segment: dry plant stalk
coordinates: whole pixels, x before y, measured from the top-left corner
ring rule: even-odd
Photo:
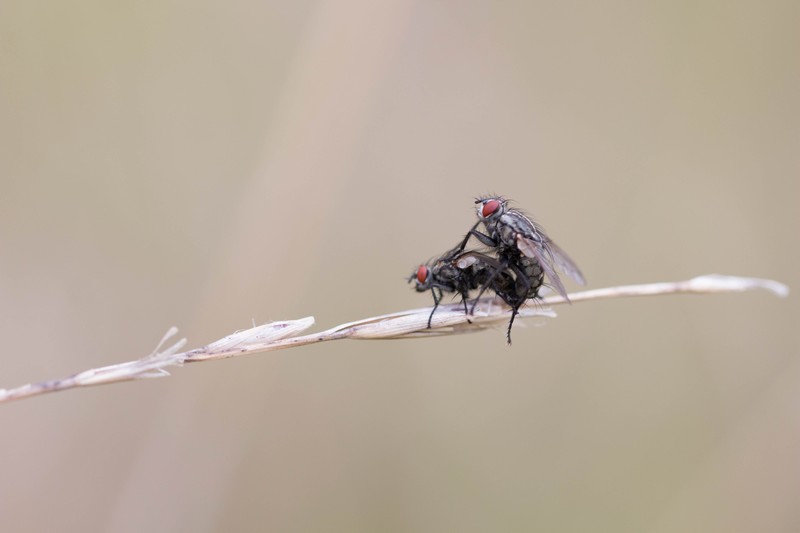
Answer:
[[[177,328],[171,328],[153,352],[142,359],[83,371],[65,378],[26,385],[11,389],[0,389],[0,402],[4,402],[73,388],[170,375],[165,368],[191,363],[221,359],[341,339],[393,339],[436,336],[475,332],[491,327],[509,318],[510,309],[498,298],[489,297],[479,300],[473,316],[467,318],[461,304],[440,305],[433,317],[431,328],[427,328],[431,307],[421,308],[364,319],[340,325],[322,332],[297,336],[315,323],[313,317],[269,323],[234,333],[201,348],[179,353],[186,343],[184,338],[162,350],[162,346],[177,333]],[[764,289],[785,298],[789,291],[788,287],[774,280],[727,276],[712,274],[684,281],[622,286],[578,292],[569,295],[570,302],[622,297],[685,293],[702,294],[724,292],[739,292],[757,289]],[[518,317],[544,316],[553,318],[556,314],[546,306],[568,303],[562,296],[549,296],[519,311]]]

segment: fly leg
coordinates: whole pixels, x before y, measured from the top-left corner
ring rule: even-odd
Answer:
[[[431,291],[433,296],[434,301],[434,305],[432,310],[429,316],[427,324],[427,329],[431,329],[432,318],[434,314],[440,303],[442,296],[440,288],[439,293],[437,297],[436,287],[431,287]]]
[[[472,321],[469,317],[470,314],[467,306],[468,294],[467,292],[463,292],[462,294],[461,292],[463,306],[464,306],[465,315],[467,316],[467,322],[472,325]]]
[[[511,337],[511,331],[513,324],[515,318],[521,305],[521,302],[516,305],[512,306],[512,314],[508,325],[507,332],[507,343],[509,346],[512,344]]]
[[[499,246],[499,242],[488,235],[476,230],[477,224],[468,232],[462,244],[465,246],[470,236],[473,236],[484,245],[495,248]]]
[[[481,221],[477,221],[473,226],[467,233],[462,241],[454,250],[459,252],[464,250],[471,236],[478,236],[474,234],[480,234],[476,230]]]
[[[531,281],[522,269],[517,265],[512,263],[507,267],[514,272],[515,276],[513,301],[506,300],[506,303],[512,308],[512,312],[507,329],[507,343],[510,347],[512,343],[511,338],[511,332],[514,320],[518,313],[520,308],[526,300],[529,291],[531,287]],[[519,285],[523,286],[521,291]]]
[[[506,261],[503,261],[495,270],[489,277],[481,288],[472,305],[469,314],[470,315],[474,314],[474,311],[478,301],[487,288],[489,288],[497,276],[504,272],[508,270],[509,267]]]

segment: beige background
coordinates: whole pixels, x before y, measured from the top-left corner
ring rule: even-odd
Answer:
[[[308,1],[304,2],[73,2],[5,0],[0,12],[0,386],[14,386],[145,355],[172,324],[196,347],[256,322],[315,315],[319,327],[429,303],[404,282],[417,263],[453,245],[474,220],[472,197],[491,191],[507,195],[538,218],[585,271],[591,287],[685,278],[711,272],[776,278],[800,289],[798,242],[800,195],[800,5],[797,1],[599,2]],[[61,393],[0,406],[0,528],[4,531],[440,531],[791,532],[800,530],[800,378],[797,292],[788,300],[752,294],[608,301],[575,305],[541,327],[520,323],[510,350],[501,329],[471,336],[399,342],[341,342],[178,369],[171,378]]]

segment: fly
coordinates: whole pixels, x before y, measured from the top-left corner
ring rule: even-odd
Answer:
[[[419,292],[425,292],[430,290],[434,300],[434,306],[428,319],[427,328],[431,327],[432,318],[443,297],[443,292],[456,293],[461,296],[465,312],[467,314],[467,303],[470,291],[477,289],[482,285],[486,278],[485,269],[485,262],[465,260],[477,252],[465,252],[457,247],[449,251],[440,257],[418,267],[414,273],[409,277],[408,282],[415,281],[415,289]]]
[[[472,290],[480,289],[476,300],[489,288],[513,310],[507,329],[507,343],[511,344],[511,330],[519,308],[530,298],[535,298],[542,283],[543,272],[536,261],[522,257],[518,264],[514,263],[506,266],[496,259],[483,253],[472,251],[461,252],[457,247],[439,258],[419,266],[408,280],[416,282],[415,289],[419,292],[431,291],[434,301],[434,306],[428,319],[428,328],[431,327],[432,318],[442,299],[444,292],[457,293],[461,296],[466,315],[475,310],[467,311],[467,301]]]
[[[507,200],[501,197],[488,197],[476,200],[479,221],[470,231],[467,238],[461,244],[465,246],[469,236],[473,236],[485,245],[495,248],[501,264],[506,265],[514,264],[523,269],[532,267],[528,259],[535,260],[554,289],[569,302],[566,290],[555,269],[560,270],[580,285],[585,285],[585,280],[580,270],[571,258],[556,244],[548,237],[540,226],[519,210],[507,207]],[[482,222],[486,230],[485,234],[475,229]]]

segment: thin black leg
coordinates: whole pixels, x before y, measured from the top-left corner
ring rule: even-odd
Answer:
[[[466,247],[467,243],[469,239],[474,233],[478,233],[476,229],[480,223],[480,220],[474,224],[472,228],[468,231],[463,240],[455,249],[455,250],[459,251],[463,251]]]
[[[495,269],[495,270],[481,288],[472,305],[469,314],[473,314],[478,301],[483,293],[489,288],[491,284],[497,276],[508,269],[509,267],[505,261],[501,265],[501,266]]]
[[[512,344],[511,337],[511,331],[513,324],[515,318],[518,312],[518,310],[520,306],[518,305],[514,306],[512,310],[512,314],[508,325],[507,334],[507,343],[509,346]]]
[[[465,246],[469,237],[473,236],[479,241],[483,244],[490,247],[498,247],[498,241],[483,233],[478,231],[473,228],[469,231],[465,240],[464,243]]]
[[[441,298],[441,294],[437,297],[436,287],[431,287],[431,291],[433,296],[434,302],[434,306],[429,316],[427,325],[427,329],[431,329],[432,318],[435,312],[439,305]]]
[[[469,317],[469,314],[467,306],[468,294],[466,291],[465,293],[461,293],[463,306],[464,306],[464,310],[465,314],[467,317],[467,322],[472,325],[472,322]]]

